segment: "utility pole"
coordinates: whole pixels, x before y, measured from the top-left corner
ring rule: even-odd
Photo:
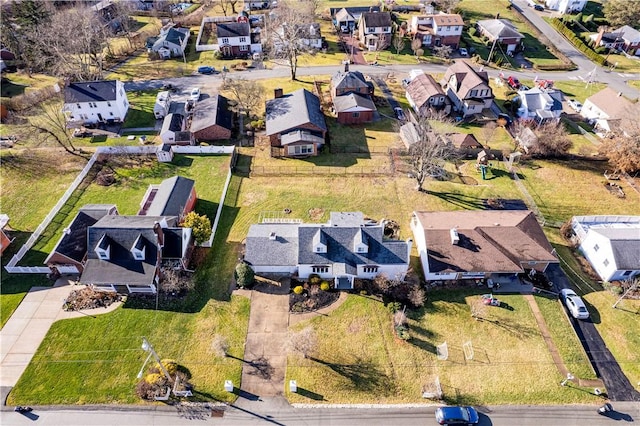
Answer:
[[[160,368],[164,374],[166,378],[170,381],[171,377],[165,367],[162,363],[160,358],[156,352],[155,351],[153,347],[145,337],[142,337],[143,341],[142,345],[142,349],[154,356]]]
[[[489,64],[491,61],[492,56],[497,40],[498,42],[498,38],[496,38],[493,43],[491,48],[490,51],[487,61]]]

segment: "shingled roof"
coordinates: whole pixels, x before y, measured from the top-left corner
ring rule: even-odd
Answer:
[[[361,18],[366,28],[385,27],[391,27],[392,23],[391,14],[388,12],[366,12],[361,14]]]
[[[498,39],[513,38],[524,38],[524,36],[516,30],[515,26],[509,21],[504,19],[490,19],[486,20],[477,21],[477,25],[482,28],[493,37]]]
[[[440,85],[435,81],[431,75],[425,74],[420,74],[413,78],[406,89],[406,91],[418,108],[419,108],[429,101],[432,96],[439,96],[437,95],[445,96],[445,93]]]
[[[117,80],[104,80],[102,81],[90,81],[70,83],[64,90],[64,99],[65,103],[101,102],[104,101],[115,101],[117,98]]]
[[[221,95],[217,94],[201,101],[197,103],[193,115],[190,130],[194,132],[205,129],[213,125],[218,125],[227,129],[231,130],[233,126],[233,116],[232,112],[229,108],[229,103],[227,98]]]
[[[376,111],[376,107],[373,101],[367,96],[364,96],[353,92],[348,94],[334,97],[334,107],[337,112],[342,112],[350,110],[355,108],[359,111],[365,110]]]
[[[593,104],[611,119],[616,119],[625,118],[625,115],[631,111],[633,104],[614,90],[608,87],[587,98],[585,104],[587,101]]]
[[[277,98],[266,101],[266,134],[270,135],[282,133],[291,130],[295,129],[306,124],[312,124],[323,131],[327,130],[325,119],[320,107],[320,102],[317,96],[305,89],[300,89]]]
[[[445,75],[442,81],[443,85],[449,83],[451,76],[455,74],[457,83],[456,86],[451,89],[462,99],[466,98],[470,90],[479,85],[484,84],[488,86],[488,75],[486,71],[477,71],[466,62],[464,61],[457,61],[446,69]]]
[[[230,22],[228,23],[217,23],[217,38],[246,37],[250,37],[250,24],[247,22]],[[217,42],[220,43],[220,40]]]
[[[158,189],[153,200],[146,213],[149,216],[179,216],[185,207],[196,181],[180,176],[175,176],[170,178],[163,180]]]

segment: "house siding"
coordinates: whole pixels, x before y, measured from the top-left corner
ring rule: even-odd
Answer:
[[[586,237],[580,245],[579,250],[589,262],[600,277],[605,281],[609,281],[614,279],[617,270],[614,260],[614,255],[609,240],[605,237],[595,232],[589,231]],[[596,245],[598,246],[598,250],[594,250]],[[604,265],[605,261],[607,261],[609,265]]]
[[[4,232],[0,232],[0,254],[2,254],[9,245],[11,242],[11,241]]]
[[[314,125],[310,123],[306,123],[306,124],[294,127],[296,128],[288,129],[283,133],[287,133],[292,130],[298,129],[309,130],[322,133],[323,137],[325,137],[325,131]],[[280,134],[274,134],[269,136],[271,144],[271,146],[276,147],[281,147],[280,139],[279,138]]]
[[[344,124],[356,124],[365,123],[373,121],[373,111],[363,111],[358,113],[358,117],[354,117],[352,112],[342,112],[338,113],[337,119],[339,123]]]
[[[47,266],[52,267],[56,267],[73,266],[77,268],[79,273],[82,273],[84,269],[83,263],[73,260],[68,257],[56,252],[51,255],[48,260]]]
[[[116,80],[116,99],[111,101],[85,102],[75,103],[65,103],[63,109],[68,121],[78,121],[86,124],[90,124],[112,120],[119,122],[124,121],[129,108],[129,104],[122,81]]]

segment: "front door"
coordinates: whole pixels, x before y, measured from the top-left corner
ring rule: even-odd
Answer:
[[[98,119],[101,123],[103,120],[103,118],[101,114],[99,113],[97,115],[98,117]]]

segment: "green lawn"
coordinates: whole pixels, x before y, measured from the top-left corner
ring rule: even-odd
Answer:
[[[213,398],[224,401],[232,401],[236,396],[224,391],[222,385],[227,379],[240,383],[242,358],[249,314],[249,300],[238,295],[227,302],[209,300],[198,312],[190,313],[121,308],[109,314],[55,322],[27,369],[11,392],[7,402],[12,405],[19,404],[61,404],[136,403],[140,401],[135,394],[136,376],[147,355],[141,348],[142,336],[146,336],[161,357],[175,360],[191,372],[195,399],[209,401]],[[216,333],[225,336],[230,344],[229,354],[234,357],[220,358],[211,353],[211,344]]]
[[[123,129],[143,127],[154,127],[156,120],[154,113],[154,108],[156,97],[158,91],[151,91],[129,92],[128,91],[127,96],[130,106],[127,116],[123,125]]]
[[[471,317],[470,304],[480,297],[477,293],[460,290],[429,292],[426,308],[417,312],[409,312],[411,337],[408,343],[395,338],[392,330],[391,315],[380,301],[352,294],[340,308],[326,316],[320,316],[297,325],[296,329],[312,324],[318,336],[318,347],[307,360],[292,354],[288,358],[286,380],[295,379],[302,391],[295,394],[286,392],[290,402],[371,403],[423,402],[421,395],[423,386],[432,384],[437,376],[442,384],[445,402],[452,404],[504,404],[583,403],[596,401],[594,396],[576,389],[566,389],[559,386],[561,378],[553,364],[526,301],[520,295],[505,295],[500,297],[507,308],[488,307],[482,314],[484,320],[478,322]],[[450,357],[444,361],[436,360],[436,346],[447,342]],[[473,360],[465,360],[462,344],[472,341],[474,353]]]

